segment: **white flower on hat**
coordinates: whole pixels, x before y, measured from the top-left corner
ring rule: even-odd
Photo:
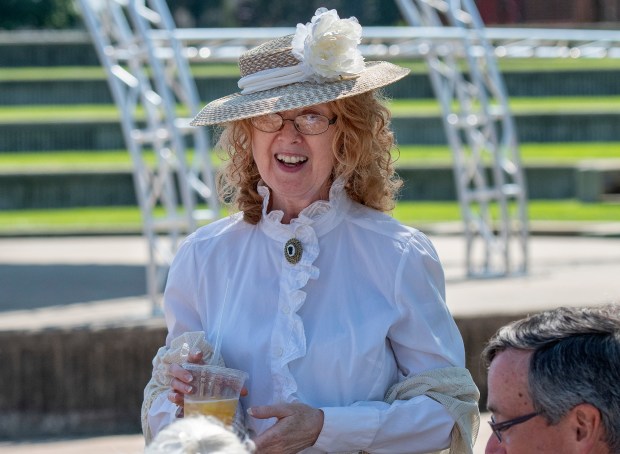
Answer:
[[[250,94],[301,82],[312,82],[317,83],[332,82],[359,77],[365,70],[364,58],[358,48],[361,41],[362,28],[355,17],[347,19],[340,19],[336,10],[328,10],[322,7],[316,10],[315,14],[308,24],[298,24],[296,32],[291,39],[290,52],[299,63],[291,65],[274,66],[245,75],[239,80],[238,85],[241,90],[241,94]]]
[[[300,60],[303,71],[317,82],[323,82],[356,77],[364,70],[364,59],[357,47],[361,43],[362,28],[356,18],[340,19],[336,11],[322,7],[317,9],[310,23],[297,25],[296,32],[292,42],[292,54]]]

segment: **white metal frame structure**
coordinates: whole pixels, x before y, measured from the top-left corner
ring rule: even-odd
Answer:
[[[469,277],[490,277],[526,272],[528,257],[528,228],[526,184],[520,160],[516,128],[508,104],[508,98],[496,62],[494,51],[483,34],[484,26],[473,0],[416,0],[396,0],[401,12],[411,26],[441,27],[443,23],[463,31],[463,38],[459,45],[462,51],[454,52],[449,43],[431,44],[424,56],[434,91],[442,110],[442,118],[448,142],[452,150],[455,184],[462,214],[466,244],[466,270]]]
[[[369,59],[425,59],[436,95],[440,103],[446,134],[454,156],[453,168],[466,234],[466,263],[469,276],[487,277],[527,271],[527,235],[526,194],[513,121],[495,58],[620,58],[620,32],[599,30],[484,28],[473,0],[396,0],[410,27],[365,27],[360,51]],[[208,136],[205,128],[187,129],[187,119],[176,116],[175,103],[191,117],[197,112],[199,99],[186,62],[236,62],[242,52],[272,38],[295,32],[294,28],[244,28],[176,29],[164,0],[79,0],[90,33],[107,73],[111,90],[120,112],[126,143],[133,158],[136,190],[144,218],[144,232],[148,239],[150,255],[147,277],[149,293],[157,310],[157,296],[165,269],[175,251],[180,234],[193,230],[200,219],[214,219],[218,210],[208,153]],[[195,149],[193,164],[188,166],[184,139],[189,135],[194,139]],[[211,208],[205,214],[196,209],[195,193]],[[152,146],[155,166],[143,158]],[[163,205],[165,215],[158,216],[155,206]],[[142,126],[140,109],[144,110],[146,124]]]
[[[432,44],[439,55],[449,52],[460,58],[464,58],[467,48],[463,43],[472,34],[469,48],[478,53],[482,51],[475,43],[481,34],[492,48],[497,58],[565,58],[569,59],[584,58],[598,59],[603,58],[620,59],[620,31],[610,30],[520,28],[500,28],[486,27],[482,30],[446,25],[438,26],[369,26],[363,28],[362,43],[360,47],[362,54],[369,59],[418,59],[426,56]],[[200,29],[188,28],[176,29],[173,33],[177,40],[183,43],[183,51],[186,58],[191,61],[204,62],[237,62],[241,53],[272,38],[294,33],[296,28],[286,27],[267,27],[263,28],[216,28]],[[154,39],[165,39],[166,34],[153,29],[152,35]]]
[[[191,128],[189,122],[199,110],[200,106],[195,84],[179,42],[174,36],[174,24],[164,0],[137,1],[133,0],[79,0],[83,16],[107,76],[112,95],[119,110],[124,138],[132,158],[135,189],[143,219],[143,231],[148,243],[149,259],[146,272],[147,290],[155,314],[160,312],[160,296],[170,264],[180,240],[199,225],[219,217],[219,203],[215,188],[211,162],[209,137],[206,128]],[[155,28],[160,32],[156,46],[150,35]]]
[[[490,277],[526,273],[528,265],[528,229],[526,184],[520,160],[515,124],[509,109],[507,94],[495,58],[620,58],[620,32],[604,30],[485,28],[473,0],[395,0],[411,27],[364,27],[361,49],[365,57],[373,59],[415,58],[427,61],[431,82],[442,109],[442,118],[448,142],[453,152],[453,172],[463,220],[466,244],[466,269],[469,277]],[[277,27],[256,29],[176,29],[175,34],[183,44],[186,57],[193,61],[237,61],[242,52],[271,38],[294,33],[294,28]]]

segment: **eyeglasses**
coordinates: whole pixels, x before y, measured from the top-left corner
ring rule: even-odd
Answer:
[[[493,433],[498,439],[501,444],[502,441],[501,432],[506,430],[515,425],[523,423],[540,414],[538,412],[534,412],[522,416],[505,421],[498,423],[495,422],[494,417],[491,417],[491,421],[489,423]]]
[[[271,133],[279,131],[283,128],[285,121],[292,121],[297,131],[305,135],[316,135],[321,134],[327,131],[330,125],[334,124],[337,119],[337,115],[331,120],[325,116],[318,114],[304,114],[296,116],[294,119],[285,119],[278,113],[273,113],[251,118],[252,125],[257,129],[264,132]]]

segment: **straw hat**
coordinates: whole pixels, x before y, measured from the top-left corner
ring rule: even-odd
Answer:
[[[361,28],[356,18],[340,19],[335,11],[319,7],[311,22],[305,25],[297,24],[297,33],[269,41],[242,54],[239,61],[241,77],[239,84],[243,91],[213,101],[206,105],[190,124],[196,126],[218,124],[282,111],[306,107],[356,95],[388,85],[406,76],[410,70],[387,62],[378,61],[364,62],[357,46],[361,40]]]

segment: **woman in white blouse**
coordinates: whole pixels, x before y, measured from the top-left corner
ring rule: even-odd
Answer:
[[[409,70],[384,62],[364,62],[357,48],[362,32],[355,18],[340,19],[334,10],[320,8],[309,24],[299,24],[295,35],[273,40],[245,53],[240,60],[242,92],[209,103],[194,120],[195,125],[226,124],[220,143],[230,155],[221,175],[221,195],[240,209],[238,213],[199,229],[182,244],[170,270],[165,293],[165,312],[169,335],[155,360],[154,380],[161,386],[147,388],[143,418],[146,433],[152,436],[175,419],[191,386],[182,368],[172,360],[158,377],[157,368],[175,340],[187,332],[204,331],[212,343],[226,294],[226,305],[221,323],[222,356],[227,366],[248,372],[247,395],[240,400],[246,414],[244,424],[260,452],[295,453],[345,452],[424,453],[459,446],[471,449],[477,421],[476,389],[464,366],[463,340],[445,304],[444,275],[436,250],[422,233],[389,217],[401,181],[395,176],[391,154],[394,141],[389,125],[390,116],[377,89],[405,77]],[[457,414],[431,392],[461,401],[464,412]],[[191,351],[189,361],[200,361],[202,356]],[[462,395],[445,390],[456,384]]]

